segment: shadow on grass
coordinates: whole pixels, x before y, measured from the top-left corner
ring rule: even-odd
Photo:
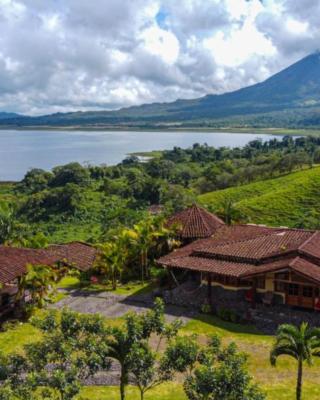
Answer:
[[[228,332],[231,334],[240,334],[249,335],[266,336],[263,332],[259,331],[253,324],[236,323],[225,321],[216,316],[212,315],[202,314],[197,314],[186,326],[182,328],[186,332],[190,331],[191,332],[201,334],[208,334],[216,332],[219,333]]]

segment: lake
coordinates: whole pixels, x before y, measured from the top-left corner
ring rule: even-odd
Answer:
[[[186,148],[197,142],[201,144],[206,144],[217,147],[225,146],[236,147],[241,147],[257,137],[267,140],[275,136],[263,134],[234,133],[183,131],[174,132],[162,131],[157,132],[135,131],[68,131],[28,130],[24,131],[0,130],[0,181],[21,180],[29,168],[40,168],[48,170],[55,166],[65,164],[72,161],[77,161],[82,163],[114,165],[124,159],[127,154],[134,152],[171,149],[175,146]]]

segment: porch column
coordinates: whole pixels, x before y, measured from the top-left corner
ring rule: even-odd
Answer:
[[[207,294],[208,304],[212,305],[212,278],[210,273],[208,273],[207,276]]]
[[[257,279],[259,279],[255,277],[253,278],[252,293],[252,308],[256,308],[256,301],[257,285]]]

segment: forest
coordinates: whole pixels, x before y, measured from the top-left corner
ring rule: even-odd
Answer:
[[[31,238],[43,234],[49,242],[66,242],[72,240],[83,240],[95,243],[105,239],[119,229],[132,226],[147,216],[149,205],[162,204],[165,216],[180,210],[198,200],[223,218],[229,218],[226,214],[231,213],[234,220],[238,222],[256,222],[244,212],[237,212],[234,196],[230,196],[230,190],[238,192],[247,185],[279,178],[286,176],[289,181],[292,173],[301,170],[309,169],[313,175],[320,160],[320,138],[284,136],[281,140],[275,138],[265,142],[255,139],[242,148],[216,148],[196,143],[190,148],[184,149],[176,147],[171,150],[155,153],[146,162],[142,162],[138,156],[131,155],[115,166],[101,165],[97,166],[74,163],[56,167],[49,171],[34,169],[28,170],[20,183],[4,183],[0,185],[0,241],[3,242],[16,236]],[[310,228],[316,227],[317,221],[312,217],[301,220],[295,219],[289,222],[292,226]],[[216,193],[210,201],[207,193]],[[282,221],[268,220],[270,224]],[[306,179],[309,174],[303,174],[302,180]],[[312,214],[313,210],[307,210]]]

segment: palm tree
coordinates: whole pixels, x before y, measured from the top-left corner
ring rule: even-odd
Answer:
[[[134,230],[137,235],[136,243],[140,257],[141,273],[141,277],[142,283],[144,280],[144,276],[148,277],[149,273],[148,266],[148,257],[150,249],[160,244],[159,239],[167,236],[169,231],[163,226],[162,220],[152,217],[148,217],[142,221],[138,224],[134,225]]]
[[[293,325],[287,324],[280,325],[277,331],[276,340],[270,353],[270,359],[271,365],[275,366],[278,357],[282,355],[287,355],[296,359],[298,363],[298,367],[296,391],[296,400],[301,400],[303,365],[306,361],[308,365],[312,365],[313,361],[313,357],[320,357],[320,329],[309,327],[308,323],[303,323],[298,327]]]
[[[24,300],[26,291],[30,293],[32,303],[39,307],[43,306],[46,298],[55,282],[55,274],[52,268],[48,266],[44,265],[33,265],[29,264],[27,267],[27,273],[20,278],[18,285],[18,291],[16,297],[16,301],[19,302]]]
[[[123,229],[122,231],[113,237],[112,241],[107,242],[99,246],[100,251],[101,249],[100,255],[98,259],[97,265],[99,269],[101,269],[110,275],[112,283],[113,290],[116,290],[117,286],[117,279],[120,278],[121,280],[121,275],[128,262],[131,250],[131,244],[138,238],[135,232],[127,229]]]
[[[227,225],[231,225],[233,223],[231,222],[236,222],[240,220],[242,216],[240,212],[236,207],[235,202],[233,199],[226,197],[221,204],[221,208],[217,211],[218,215],[222,217],[224,221]]]
[[[14,234],[16,222],[14,210],[9,205],[3,204],[2,204],[0,208],[0,243],[4,243],[11,238]]]
[[[121,274],[122,266],[119,255],[119,250],[118,246],[116,242],[108,242],[99,246],[100,251],[100,255],[97,264],[99,269],[103,269],[101,270],[109,275],[110,275],[113,290],[116,290],[117,286],[117,277]]]

